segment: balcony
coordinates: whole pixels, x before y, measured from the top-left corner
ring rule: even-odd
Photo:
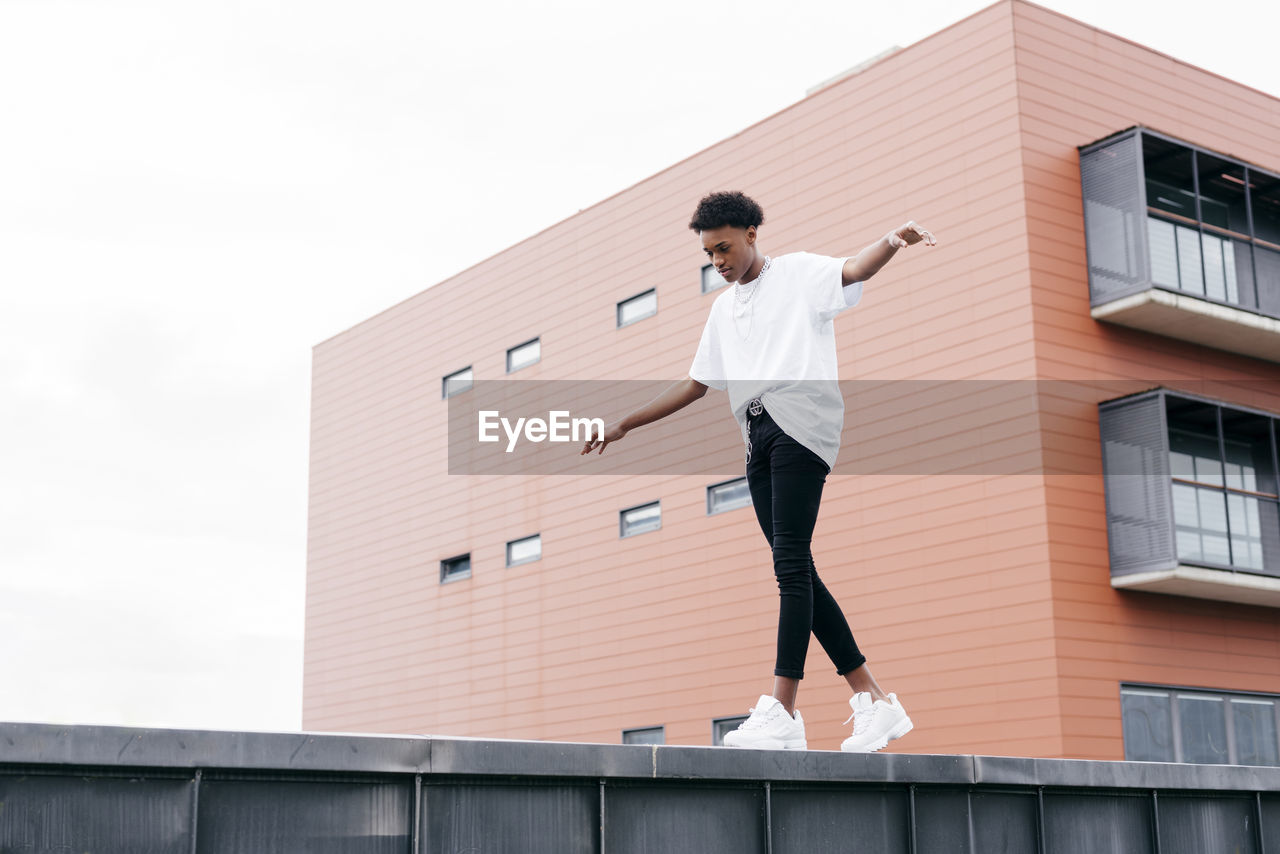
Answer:
[[[1092,316],[1098,320],[1280,363],[1280,179],[1274,174],[1139,127],[1081,148],[1080,157]]]
[[[1270,414],[1224,405],[1163,388],[1099,405],[1112,587],[1220,600],[1280,608],[1280,514],[1276,443],[1277,419]]]

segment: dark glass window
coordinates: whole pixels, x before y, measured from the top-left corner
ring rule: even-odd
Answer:
[[[712,725],[712,744],[715,746],[723,746],[723,739],[726,734],[737,729],[741,724],[747,720],[748,716],[743,715],[741,716],[728,717],[713,720]]]
[[[1143,154],[1147,194],[1147,203],[1149,207],[1192,220],[1197,219],[1192,164],[1192,149],[1144,133],[1143,138]]]
[[[653,727],[624,730],[622,734],[622,740],[624,744],[656,744],[660,745],[665,743],[665,730],[664,726]]]
[[[723,276],[720,275],[710,263],[701,267],[701,289],[703,293],[708,293],[719,289],[727,284]]]
[[[1243,166],[1204,152],[1197,152],[1197,163],[1201,200],[1201,220],[1207,225],[1233,232],[1238,236],[1248,238],[1249,231],[1245,195],[1245,178]]]
[[[1175,761],[1175,751],[1172,733],[1170,702],[1168,692],[1125,688],[1122,692],[1122,716],[1125,759],[1131,761]]]
[[[1261,415],[1170,396],[1166,400],[1175,538],[1179,562],[1204,563],[1260,571],[1265,567],[1264,544],[1277,542],[1276,464],[1271,445],[1271,419]]]
[[[1121,686],[1122,718],[1126,760],[1245,765],[1280,765],[1280,742],[1277,738],[1280,698],[1270,695],[1257,695],[1143,686]]]
[[[471,577],[471,571],[470,556],[469,553],[440,561],[440,582],[445,583]]]
[[[1256,237],[1269,243],[1280,249],[1280,178],[1262,173],[1251,169],[1249,173],[1251,187],[1250,191],[1254,232]]]

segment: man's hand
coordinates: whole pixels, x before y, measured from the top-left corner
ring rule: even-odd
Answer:
[[[593,438],[587,441],[580,455],[586,454],[598,447],[597,454],[602,454],[607,445],[624,437],[629,431],[621,427],[621,422],[617,422],[607,426],[602,439]]]
[[[900,248],[918,243],[923,241],[930,246],[936,245],[936,239],[932,233],[922,227],[913,220],[903,226],[891,232],[887,235],[890,245],[895,248]]]
[[[933,234],[912,220],[901,227],[891,231],[871,245],[865,248],[854,257],[847,260],[842,269],[842,284],[847,286],[855,282],[864,282],[880,270],[900,248],[922,242],[929,246],[935,246],[937,241]]]

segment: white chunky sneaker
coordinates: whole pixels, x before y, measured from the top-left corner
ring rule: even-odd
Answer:
[[[842,743],[841,750],[851,752],[875,752],[885,747],[889,741],[902,737],[913,728],[912,722],[894,693],[889,693],[890,702],[876,700],[873,704],[870,692],[859,692],[849,701],[854,713],[844,723],[854,720],[854,733]]]
[[[750,709],[750,716],[736,729],[726,734],[723,739],[724,746],[747,748],[803,750],[807,748],[803,719],[797,709],[794,719],[788,715],[780,701],[770,695],[761,695],[754,708]]]

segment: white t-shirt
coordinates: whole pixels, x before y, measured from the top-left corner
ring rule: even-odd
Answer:
[[[834,469],[843,424],[844,404],[839,388],[833,317],[861,300],[862,282],[842,285],[842,269],[845,259],[800,252],[772,258],[769,269],[758,282],[750,301],[744,305],[736,302],[736,284],[727,288],[714,301],[688,375],[711,389],[728,390],[731,409],[747,442],[746,405],[757,396],[783,432],[814,452]]]

